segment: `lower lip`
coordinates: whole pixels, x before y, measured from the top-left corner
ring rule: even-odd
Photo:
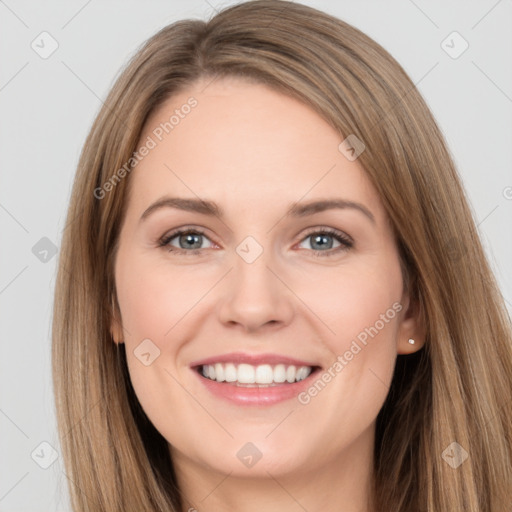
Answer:
[[[271,386],[251,387],[238,386],[233,383],[219,382],[203,377],[198,371],[194,370],[197,376],[200,380],[211,393],[232,403],[239,405],[271,405],[295,398],[308,387],[310,386],[312,378],[320,371],[316,369],[304,380],[293,383],[279,384]]]

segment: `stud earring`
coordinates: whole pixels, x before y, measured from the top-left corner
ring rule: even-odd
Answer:
[[[410,344],[414,344],[415,342],[415,340],[411,338],[411,339],[408,340],[408,341]]]

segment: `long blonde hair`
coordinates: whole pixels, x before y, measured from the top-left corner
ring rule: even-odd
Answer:
[[[425,347],[412,356],[398,356],[390,392],[377,420],[373,498],[379,512],[442,511],[501,512],[510,507],[512,483],[512,339],[510,318],[483,250],[461,182],[443,137],[423,99],[400,65],[382,47],[351,25],[310,7],[286,1],[258,0],[231,6],[207,21],[183,20],[164,27],[141,47],[116,81],[90,131],[80,157],[61,246],[54,305],[52,362],[59,432],[73,508],[76,512],[134,510],[140,511],[181,510],[182,502],[167,444],[142,411],[130,382],[123,345],[114,344],[110,330],[112,318],[119,318],[114,278],[114,263],[120,227],[127,201],[129,174],[117,181],[113,190],[99,198],[97,190],[131,159],[148,116],[171,96],[204,77],[243,76],[296,98],[314,108],[343,138],[354,133],[367,147],[358,159],[380,195],[396,234],[406,287],[424,317],[428,331]],[[470,456],[455,469],[442,456],[460,445]]]

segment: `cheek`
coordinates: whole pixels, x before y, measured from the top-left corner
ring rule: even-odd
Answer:
[[[205,282],[205,277],[194,277],[193,273],[176,267],[173,270],[167,262],[142,256],[132,256],[118,259],[116,270],[116,284],[125,337],[124,341],[130,378],[138,399],[149,418],[172,437],[174,430],[179,431],[179,427],[166,416],[167,412],[163,404],[174,404],[180,411],[190,411],[189,397],[175,379],[181,379],[174,364],[184,342],[190,334],[187,328],[194,306],[212,285]],[[194,410],[195,415],[200,415],[202,411]]]
[[[317,289],[310,297],[312,309],[318,311],[324,323],[329,327],[329,333],[322,339],[332,356],[332,365],[338,362],[332,373],[336,375],[334,387],[348,387],[357,399],[350,402],[355,405],[373,402],[377,405],[384,399],[391,381],[397,353],[397,335],[402,313],[402,277],[398,260],[388,259],[381,265],[368,265],[353,272],[340,272],[332,275],[321,295]]]
[[[180,422],[172,421],[168,405],[173,403],[173,409],[200,416],[201,412],[190,407],[190,399],[177,382],[180,378],[173,363],[180,349],[181,343],[170,343],[170,339],[179,338],[179,330],[185,322],[187,312],[197,300],[198,292],[186,284],[182,273],[175,271],[170,276],[169,267],[165,268],[161,262],[132,256],[119,261],[116,270],[116,280],[119,303],[125,334],[125,346],[130,379],[138,400],[146,414],[155,427],[169,439],[175,439],[181,435]]]
[[[336,338],[342,341],[358,339],[362,344],[378,336],[389,338],[393,334],[390,328],[396,326],[397,320],[397,311],[400,307],[399,301],[400,295],[398,291],[394,294],[392,288],[384,289],[376,288],[374,284],[368,283],[363,283],[359,280],[356,286],[341,299],[334,319]]]
[[[326,317],[326,322],[335,334],[330,333],[322,340],[331,355],[331,362],[298,400],[309,414],[323,424],[319,430],[323,432],[329,432],[333,443],[343,443],[350,439],[354,439],[374,421],[386,398],[393,375],[396,358],[396,338],[401,311],[399,288],[395,285],[386,287],[376,286],[375,282],[358,279],[352,282],[345,280],[346,287],[343,293],[338,292],[339,299],[332,315]],[[340,435],[340,429],[345,432]]]
[[[358,338],[363,344],[365,340],[365,332],[369,338],[368,329],[376,336],[374,328],[388,336],[393,328],[395,332],[398,319],[398,313],[401,308],[400,301],[402,297],[402,279],[399,264],[388,261],[386,265],[372,267],[368,265],[349,270],[341,269],[337,272],[331,272],[327,279],[323,280],[323,285],[310,288],[308,293],[304,290],[312,309],[318,311],[325,325],[329,328],[330,334],[327,338],[334,346],[339,345],[338,349],[343,349],[348,341]]]
[[[187,313],[204,293],[208,289],[203,279],[195,278],[193,274],[178,268],[173,269],[163,261],[150,261],[142,258],[133,258],[129,261],[119,263],[116,275],[116,279],[119,303],[122,315],[123,324],[128,332],[134,337],[132,343],[140,342],[139,338],[148,338],[162,341],[166,335]]]
[[[340,309],[334,325],[335,334],[329,338],[328,347],[334,358],[343,365],[341,372],[346,380],[352,384],[361,398],[363,394],[373,394],[380,387],[385,388],[390,382],[396,356],[396,338],[398,326],[398,316],[397,309],[400,309],[400,303],[392,300],[388,293],[379,295],[375,293],[365,294],[360,290],[359,295],[355,296]]]

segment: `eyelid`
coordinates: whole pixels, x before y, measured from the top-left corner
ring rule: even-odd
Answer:
[[[325,226],[314,226],[303,235],[299,241],[298,244],[302,243],[314,234],[325,234],[337,240],[340,245],[336,247],[325,250],[311,249],[307,251],[311,253],[316,257],[335,257],[354,248],[354,240],[346,233],[338,229]]]
[[[213,244],[218,245],[206,234],[206,230],[192,225],[187,225],[185,226],[179,227],[165,233],[163,236],[159,237],[157,241],[159,246],[167,246],[170,241],[171,240],[180,235],[190,233],[197,234],[209,239]],[[197,251],[203,249],[193,249],[190,251],[185,251],[188,252]],[[173,248],[179,251],[182,248]]]
[[[310,228],[307,228],[305,233],[300,240],[300,242],[312,234],[317,233],[326,233],[343,239],[347,242],[353,244],[354,241],[350,235],[343,231],[338,229],[327,226],[318,225]]]

